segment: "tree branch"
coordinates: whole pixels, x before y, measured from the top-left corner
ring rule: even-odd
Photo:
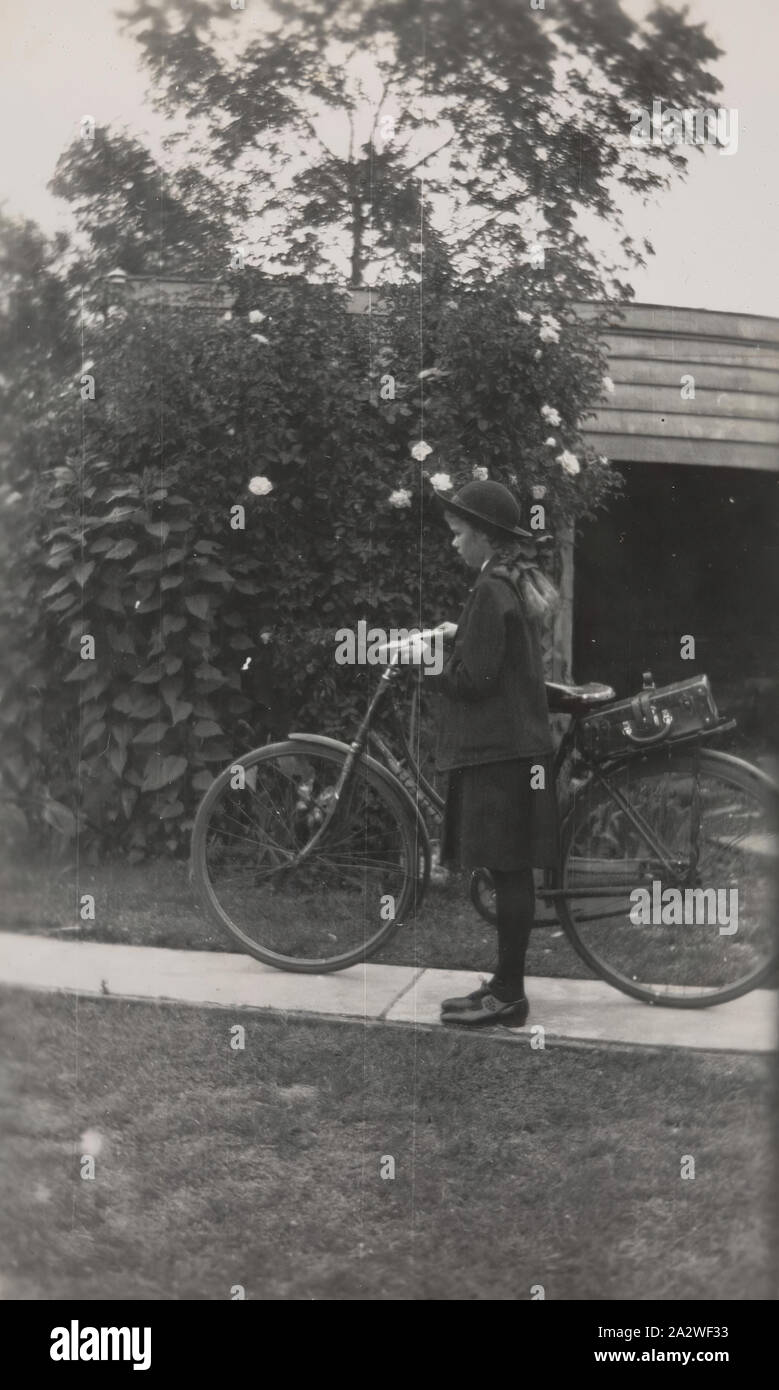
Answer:
[[[435,155],[439,153],[450,144],[451,144],[454,138],[454,131],[453,134],[437,148],[421,158],[408,168],[405,172],[410,175],[417,168]]]

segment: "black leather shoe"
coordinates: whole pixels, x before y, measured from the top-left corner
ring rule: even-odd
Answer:
[[[469,1010],[492,989],[492,981],[483,980],[478,989],[465,996],[446,999],[441,1003],[441,1012],[460,1012]]]
[[[467,1009],[453,1010],[442,1010],[442,1022],[461,1024],[467,1026],[480,1026],[498,1023],[511,1027],[520,1027],[524,1025],[529,1013],[529,1004],[526,996],[514,1001],[506,1002],[500,1000],[487,990],[478,998],[473,1000]]]

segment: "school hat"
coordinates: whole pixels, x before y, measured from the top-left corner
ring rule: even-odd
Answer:
[[[448,512],[458,516],[478,528],[496,532],[508,538],[520,540],[539,540],[538,536],[521,528],[519,524],[521,514],[519,504],[508,488],[495,480],[472,481],[451,497],[436,490],[435,497],[443,512]]]

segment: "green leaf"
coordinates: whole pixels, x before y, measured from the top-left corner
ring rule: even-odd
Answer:
[[[123,713],[138,719],[149,719],[159,712],[160,704],[158,699],[148,696],[142,691],[128,690],[120,694],[113,702],[113,707]]]
[[[145,574],[159,572],[162,565],[163,555],[157,555],[148,557],[142,559],[132,566],[128,572],[130,575],[139,574]]]
[[[134,736],[132,743],[156,743],[162,741],[169,727],[166,723],[156,722],[147,726]]]
[[[111,502],[125,496],[139,497],[139,488],[135,485],[127,485],[122,487],[109,489],[105,494],[104,501]]]
[[[174,725],[189,717],[193,710],[193,705],[186,701],[178,701],[170,706],[172,723]]]
[[[106,729],[106,724],[104,720],[100,720],[88,729],[84,736],[81,747],[82,751],[91,745],[91,744],[100,740],[104,734]]]
[[[111,768],[118,778],[122,776],[127,760],[127,754],[126,750],[117,746],[113,746],[109,748],[108,757],[108,761]]]
[[[83,588],[87,580],[95,568],[95,561],[90,561],[73,566],[73,575],[81,588]]]
[[[171,588],[180,586],[183,582],[183,576],[169,575],[163,575],[160,581],[160,587],[163,591]]]
[[[74,605],[78,606],[80,601],[76,596],[67,594],[53,601],[49,606],[51,612],[65,612]]]
[[[204,770],[196,773],[191,780],[191,785],[194,789],[205,791],[209,788],[214,780],[213,774]]]
[[[225,569],[210,562],[197,566],[197,575],[198,579],[203,579],[207,582],[225,584],[233,584],[233,578]]]
[[[137,550],[138,542],[129,538],[124,538],[115,543],[104,557],[108,560],[120,560],[126,558]]]
[[[72,583],[72,577],[68,575],[56,581],[42,596],[44,600],[61,593]]]
[[[146,523],[145,530],[153,536],[159,538],[163,545],[170,532],[170,525],[165,521]]]
[[[208,744],[199,750],[200,756],[204,761],[216,761],[225,762],[231,757],[231,751],[229,743],[226,739],[215,739],[212,743]]]
[[[168,678],[162,681],[160,688],[160,693],[165,701],[169,706],[175,701],[183,688],[183,681],[180,677],[176,679]]]
[[[62,547],[57,547],[51,551],[45,563],[49,568],[60,568],[69,561],[73,554],[75,549],[75,544]]]
[[[187,626],[187,620],[183,616],[179,616],[166,614],[163,618],[162,623],[162,632],[166,635],[180,631]]]
[[[208,599],[205,595],[198,594],[189,596],[184,598],[184,603],[189,612],[202,620],[207,620],[209,613],[209,603]]]
[[[136,682],[143,685],[150,684],[156,684],[162,678],[163,670],[161,664],[157,664],[147,668],[135,677]]]
[[[44,821],[58,833],[70,839],[75,837],[77,830],[77,819],[68,808],[56,800],[50,799],[43,805],[42,814]]]
[[[214,721],[209,719],[200,719],[195,722],[193,729],[195,735],[202,738],[216,736],[221,736],[224,732],[220,725]]]
[[[80,660],[70,673],[64,678],[66,682],[75,681],[85,681],[95,674],[94,662],[90,660]]]
[[[93,700],[97,696],[103,693],[109,684],[109,680],[107,676],[99,672],[93,674],[90,680],[87,681],[82,691],[81,698],[84,702]]]
[[[169,756],[162,758],[153,754],[147,763],[141,787],[142,792],[154,791],[173,782],[187,770],[187,760],[180,756]]]

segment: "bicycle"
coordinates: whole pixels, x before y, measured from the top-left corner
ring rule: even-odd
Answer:
[[[741,759],[709,747],[710,739],[736,727],[732,719],[653,748],[631,747],[604,763],[587,756],[581,735],[583,718],[617,698],[611,687],[596,683],[580,686],[548,682],[549,713],[571,716],[553,758],[561,815],[561,856],[557,868],[544,871],[538,899],[556,910],[555,918],[580,958],[599,977],[633,998],[670,1007],[702,1007],[736,998],[769,979],[777,968],[775,871],[779,821],[779,790],[764,772]],[[401,672],[400,648],[388,658],[351,745],[323,735],[291,733],[285,741],[254,749],[219,773],[202,800],[193,825],[190,879],[200,905],[250,954],[268,965],[293,972],[324,973],[344,969],[373,957],[421,907],[431,876],[431,844],[426,819],[440,815],[444,800],[419,768],[405,735],[391,686]],[[636,925],[631,913],[636,888],[656,894],[659,887],[693,893],[694,902],[712,906],[707,892],[737,889],[737,931],[706,921],[668,922]],[[488,870],[475,870],[471,877],[471,900],[484,917],[494,919]],[[399,750],[373,726],[382,707]]]

